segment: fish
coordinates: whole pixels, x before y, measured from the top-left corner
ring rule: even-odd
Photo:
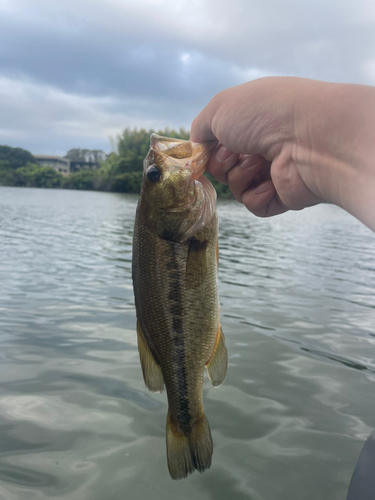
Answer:
[[[218,273],[218,219],[216,211],[216,192],[209,180],[203,174],[212,150],[217,143],[212,141],[201,144],[152,134],[150,149],[144,161],[142,186],[136,211],[133,239],[132,273],[137,321],[137,334],[139,355],[145,384],[151,392],[162,392],[166,388],[168,407],[166,431],[167,463],[171,479],[183,479],[196,470],[202,473],[211,466],[213,446],[210,428],[203,407],[203,378],[205,367],[213,387],[217,387],[223,383],[226,377],[228,362],[227,350],[219,318]]]

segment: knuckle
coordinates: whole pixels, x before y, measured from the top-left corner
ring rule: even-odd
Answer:
[[[211,103],[215,105],[219,105],[224,102],[226,101],[229,89],[225,89],[215,94],[211,100]]]

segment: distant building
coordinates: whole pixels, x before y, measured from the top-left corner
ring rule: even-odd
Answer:
[[[38,165],[43,166],[48,166],[52,167],[56,171],[61,173],[64,175],[69,175],[71,168],[71,161],[67,159],[58,156],[46,155],[39,155],[33,154],[34,157]]]
[[[70,160],[70,171],[72,172],[76,172],[80,170],[89,170],[96,169],[100,166],[98,162],[86,161]]]

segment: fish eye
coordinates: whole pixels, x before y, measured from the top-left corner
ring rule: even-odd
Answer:
[[[153,165],[148,169],[147,174],[147,176],[150,181],[154,183],[158,181],[159,180],[161,175],[161,171],[154,165]]]

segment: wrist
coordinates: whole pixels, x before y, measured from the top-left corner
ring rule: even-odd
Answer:
[[[367,86],[313,82],[308,97],[301,105],[301,119],[296,121],[296,144],[294,148],[294,160],[302,178],[311,191],[321,199],[335,204],[349,212],[375,231],[375,89]]]

